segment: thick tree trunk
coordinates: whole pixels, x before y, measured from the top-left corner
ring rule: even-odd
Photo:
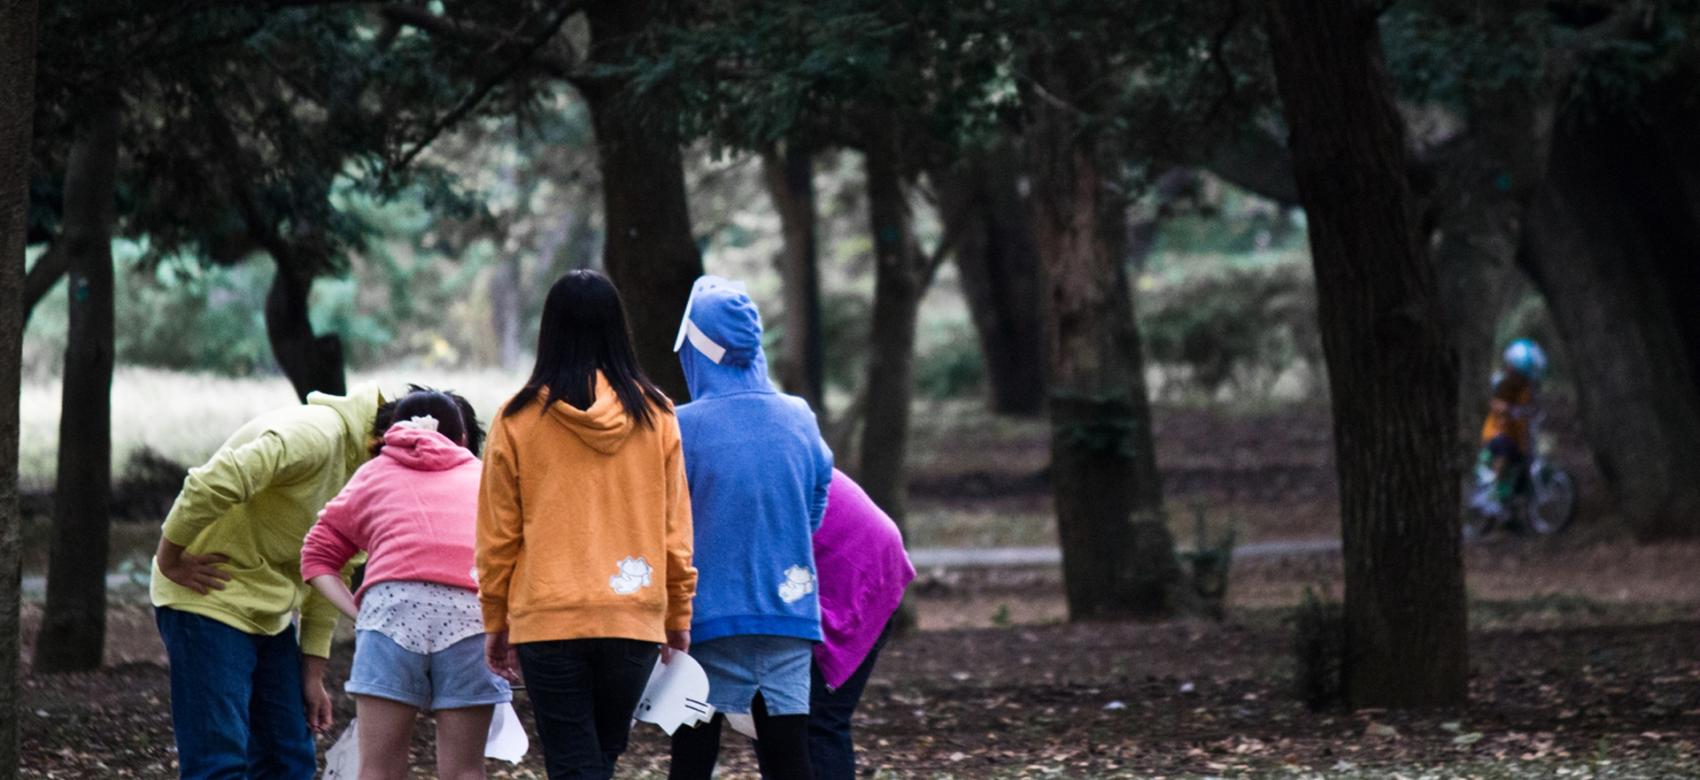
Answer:
[[[1182,581],[1171,535],[1165,523],[1139,333],[1125,264],[1126,200],[1115,178],[1120,161],[1110,143],[1081,127],[1075,106],[1090,105],[1094,90],[1101,88],[1093,54],[1069,43],[1042,55],[1034,70],[1037,84],[1047,95],[1031,96],[1027,143],[1033,181],[1034,228],[1041,261],[1042,301],[1049,366],[1053,482],[1067,602],[1071,619],[1162,616],[1177,609]]]
[[[1324,347],[1328,363],[1340,487],[1345,571],[1345,691],[1360,706],[1456,705],[1466,697],[1466,607],[1460,543],[1458,485],[1451,468],[1457,427],[1457,367],[1407,179],[1403,129],[1383,63],[1372,2],[1315,3],[1310,0],[1277,0],[1268,7],[1268,30],[1298,186],[1308,217]]]
[[[909,185],[898,158],[898,143],[890,132],[874,132],[865,156],[870,225],[876,256],[876,276],[865,390],[865,406],[857,479],[872,499],[902,526],[905,517],[907,486],[907,454],[914,380],[914,351],[919,304],[927,285],[926,263],[913,232],[907,194]]]
[[[37,672],[73,672],[100,668],[104,650],[111,481],[111,389],[114,342],[114,274],[112,252],[120,106],[116,94],[99,96],[79,130],[67,164],[65,183],[65,227],[62,239],[68,266],[68,331],[63,378],[53,525],[45,611],[33,660]]]
[[[778,261],[783,284],[784,318],[783,349],[778,368],[781,381],[786,390],[805,398],[818,414],[824,415],[824,365],[821,302],[819,281],[815,194],[812,157],[809,151],[787,144],[783,149],[767,151],[762,157],[764,181],[781,221],[783,245]]]
[[[621,291],[628,312],[639,360],[647,374],[671,397],[681,403],[689,398],[682,369],[672,347],[690,289],[704,268],[692,233],[678,136],[668,123],[665,107],[635,104],[625,83],[600,80],[581,89],[592,113],[602,183],[606,240],[603,252],[605,269]],[[664,3],[653,0],[601,0],[586,5],[591,40],[590,59],[597,65],[617,66],[628,61],[638,48],[652,43],[649,26],[660,23]]]
[[[22,296],[32,133],[37,11],[36,0],[0,0],[0,387],[15,388],[21,383]],[[20,420],[18,393],[0,391],[0,780],[12,780],[18,776],[21,688],[19,684],[20,652],[20,564],[21,548],[17,482]]]
[[[1700,398],[1693,307],[1700,288],[1691,274],[1700,245],[1695,222],[1700,196],[1684,139],[1662,137],[1661,123],[1603,114],[1566,117],[1555,133],[1547,183],[1533,204],[1520,258],[1547,299],[1564,339],[1580,398],[1584,426],[1604,478],[1614,492],[1618,508],[1640,538],[1649,539],[1695,535],[1700,529]]]
[[[347,393],[341,339],[333,334],[315,335],[309,316],[309,298],[313,278],[298,271],[287,248],[275,245],[267,247],[276,265],[276,273],[267,297],[264,312],[268,339],[275,358],[300,399],[304,401],[309,393],[317,391],[337,395]]]
[[[1046,394],[1043,322],[1039,312],[1039,261],[1029,206],[1021,192],[1020,151],[1010,143],[970,157],[964,167],[937,175],[943,216],[946,234],[957,237],[954,252],[962,287],[979,340],[991,408],[996,413],[1031,417],[1043,413]]]

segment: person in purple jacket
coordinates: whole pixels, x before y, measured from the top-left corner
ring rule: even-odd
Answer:
[[[813,540],[821,618],[822,641],[813,650],[812,679],[809,723],[809,749],[815,780],[852,780],[857,776],[851,728],[852,717],[876,661],[887,623],[899,607],[906,587],[916,576],[897,526],[852,479],[835,469],[832,474],[825,517]]]

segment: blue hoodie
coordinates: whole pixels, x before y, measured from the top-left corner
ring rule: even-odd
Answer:
[[[805,400],[779,393],[768,380],[759,312],[746,294],[726,286],[705,288],[700,282],[683,325],[680,357],[693,401],[677,408],[691,500],[699,581],[693,607],[692,640],[699,643],[737,635],[773,635],[820,641],[821,633],[811,536],[822,522],[834,461]]]

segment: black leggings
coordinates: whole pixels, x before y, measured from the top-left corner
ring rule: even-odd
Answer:
[[[766,780],[814,780],[808,745],[808,715],[769,716],[762,696],[758,693],[752,703],[751,712],[759,738],[754,744],[761,775]],[[672,738],[669,780],[710,780],[717,762],[724,716],[717,714],[710,722],[694,727],[681,727]]]

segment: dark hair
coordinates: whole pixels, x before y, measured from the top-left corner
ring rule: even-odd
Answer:
[[[373,422],[370,451],[375,456],[383,449],[385,434],[396,421],[429,414],[438,420],[438,432],[458,443],[464,438],[464,446],[476,455],[480,452],[485,433],[478,421],[475,410],[466,398],[452,391],[442,391],[415,384],[409,384],[407,392],[397,399],[386,401],[380,406]]]
[[[595,401],[595,374],[600,369],[628,414],[641,426],[651,426],[655,408],[669,410],[670,402],[662,391],[645,375],[636,358],[623,303],[615,286],[605,275],[587,269],[566,273],[551,287],[544,306],[538,340],[536,362],[529,379],[503,410],[504,416],[515,414],[547,389],[546,402],[559,400],[583,411]]]

